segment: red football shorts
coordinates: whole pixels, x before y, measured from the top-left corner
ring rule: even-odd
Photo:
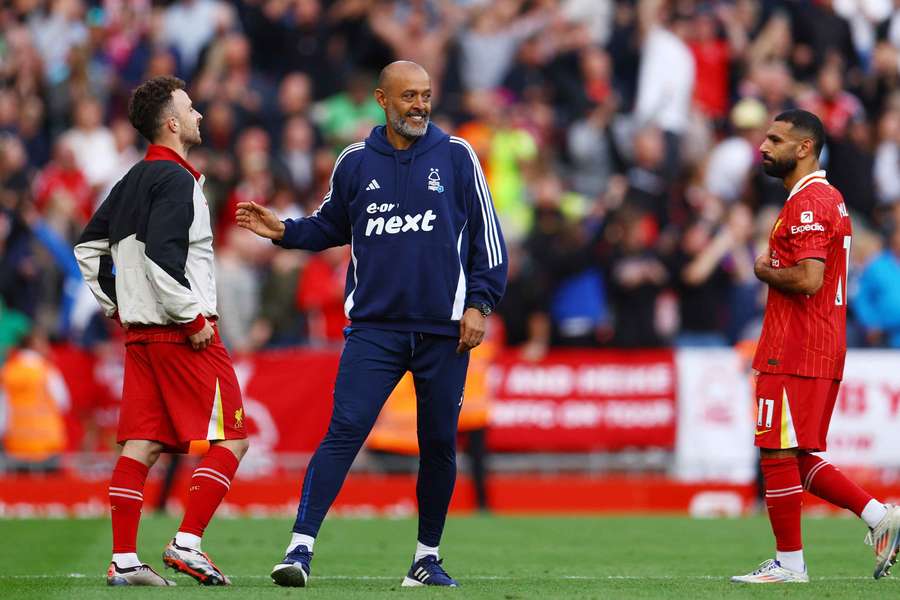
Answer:
[[[241,394],[231,360],[216,330],[213,343],[203,350],[195,351],[186,339],[182,342],[126,343],[124,385],[117,437],[119,443],[129,440],[153,440],[163,443],[169,451],[186,452],[191,440],[220,440],[246,438]]]
[[[767,449],[780,449],[797,448],[813,452],[826,450],[826,439],[840,383],[838,380],[795,376],[782,374],[760,373],[756,381],[757,414],[755,445]]]

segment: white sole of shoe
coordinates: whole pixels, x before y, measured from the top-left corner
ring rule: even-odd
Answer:
[[[892,542],[894,550],[889,558],[884,565],[878,566],[873,574],[874,579],[878,579],[885,576],[896,562],[898,555],[898,551],[900,551],[900,529],[893,538]]]
[[[270,576],[277,585],[288,587],[305,587],[308,580],[308,576],[302,568],[293,564],[279,564],[274,567]]]
[[[425,584],[421,582],[406,576],[402,582],[401,587],[418,587],[425,586]]]

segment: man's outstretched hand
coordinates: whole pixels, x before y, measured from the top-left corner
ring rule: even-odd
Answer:
[[[272,211],[251,201],[238,203],[236,213],[236,221],[238,225],[255,233],[260,236],[275,240],[281,240],[284,234],[285,226]]]

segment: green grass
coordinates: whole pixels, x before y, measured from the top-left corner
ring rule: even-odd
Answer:
[[[176,575],[179,588],[106,588],[104,574],[109,558],[110,535],[108,522],[101,520],[0,520],[0,598],[195,598],[396,598],[398,593],[421,597],[488,598],[505,600],[575,598],[806,598],[897,598],[900,594],[900,580],[871,580],[873,558],[870,549],[861,543],[865,528],[855,519],[804,519],[804,538],[812,582],[808,585],[738,587],[727,582],[728,576],[749,571],[773,552],[768,522],[762,518],[731,520],[695,520],[679,517],[633,517],[509,518],[476,517],[449,519],[441,549],[447,570],[463,585],[460,589],[400,589],[399,583],[408,568],[415,541],[415,520],[328,519],[317,542],[310,588],[292,589],[275,587],[267,577],[272,565],[279,560],[288,538],[289,520],[220,519],[213,522],[204,540],[204,547],[233,581],[231,588],[201,588],[184,576]],[[160,551],[178,523],[170,518],[146,518],[141,526],[139,550],[142,559],[161,568]]]

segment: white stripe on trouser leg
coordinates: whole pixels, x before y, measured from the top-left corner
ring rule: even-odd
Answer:
[[[220,479],[214,476],[210,475],[206,473],[195,473],[191,478],[198,477],[203,477],[208,478],[217,482],[223,485],[226,489],[230,489],[230,484],[224,482]]]
[[[765,498],[775,498],[784,497],[797,494],[802,494],[803,490],[801,489],[792,491],[780,493],[766,493]]]
[[[132,494],[136,495],[142,498],[143,496],[142,492],[137,491],[132,489],[124,488],[113,486],[108,486],[108,490],[112,492],[120,492]]]
[[[802,491],[802,486],[796,485],[797,486],[792,486],[785,488],[766,490],[766,493],[777,493],[789,491]]]
[[[121,497],[130,499],[143,502],[143,496],[137,496],[129,494],[122,493],[116,492],[109,492],[108,495],[111,496]]]
[[[218,479],[222,483],[227,486],[230,485],[230,479],[223,474],[217,471],[207,467],[199,467],[194,471],[194,475],[202,474],[203,473],[207,474],[211,477]]]
[[[812,468],[806,477],[803,484],[804,488],[809,489],[814,478],[818,471],[831,463],[823,460]]]

